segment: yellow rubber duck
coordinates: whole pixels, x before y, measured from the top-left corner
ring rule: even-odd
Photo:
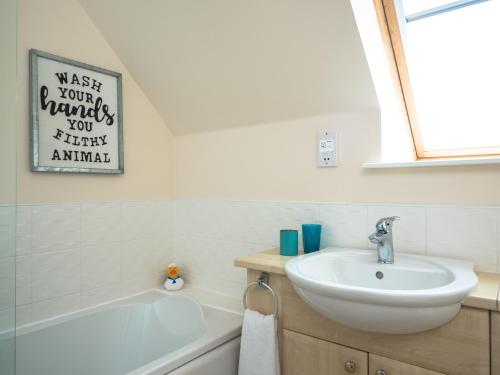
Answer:
[[[166,275],[167,277],[163,285],[165,289],[170,291],[174,291],[178,290],[182,288],[184,284],[184,280],[180,277],[180,268],[176,263],[172,263],[167,266]]]

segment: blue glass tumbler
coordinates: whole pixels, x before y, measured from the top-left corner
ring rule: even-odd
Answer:
[[[303,224],[302,227],[303,245],[304,249],[304,253],[309,253],[317,251],[320,249],[321,229],[321,224]]]
[[[280,231],[280,255],[287,256],[294,256],[298,255],[298,231],[290,229],[284,229]]]

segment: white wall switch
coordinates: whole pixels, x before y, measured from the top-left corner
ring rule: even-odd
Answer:
[[[337,133],[333,131],[328,131],[318,131],[318,140],[317,144],[318,150],[317,149],[318,157],[318,167],[333,167],[338,165],[337,156],[338,147],[337,142]]]

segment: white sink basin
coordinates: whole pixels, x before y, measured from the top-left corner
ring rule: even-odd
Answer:
[[[443,325],[455,317],[460,308],[460,303],[477,284],[477,279],[471,262],[407,254],[395,253],[395,264],[378,264],[376,251],[368,250],[330,248],[314,253],[300,256],[289,261],[286,266],[286,273],[300,296],[316,310],[331,319],[345,325],[356,329],[391,334],[404,334],[420,332]]]

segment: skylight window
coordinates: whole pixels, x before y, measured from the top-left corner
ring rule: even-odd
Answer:
[[[465,0],[452,2],[443,0],[381,0],[386,24],[385,29],[389,31],[391,47],[418,158],[500,155],[500,0]]]

